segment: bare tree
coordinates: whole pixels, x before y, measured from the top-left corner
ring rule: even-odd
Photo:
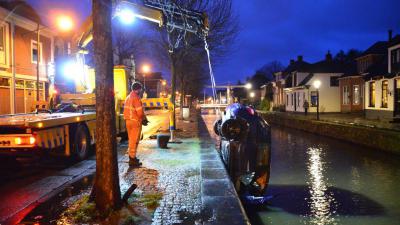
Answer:
[[[93,0],[93,34],[94,54],[96,74],[96,166],[96,171],[95,182],[92,191],[92,197],[94,197],[97,209],[102,213],[107,213],[111,210],[119,207],[121,203],[121,194],[119,184],[116,136],[115,112],[113,72],[113,63],[111,27],[111,20],[112,0]]]
[[[155,49],[159,49],[160,53],[158,57],[160,62],[165,65],[169,63],[171,70],[172,79],[176,78],[179,82],[181,92],[183,97],[185,93],[190,94],[198,94],[190,92],[197,90],[196,92],[204,87],[204,75],[208,69],[207,64],[207,57],[204,50],[205,46],[204,40],[191,33],[186,33],[183,37],[181,32],[175,30],[168,34],[160,32],[160,37],[155,43]],[[183,8],[206,13],[209,19],[209,25],[210,31],[207,40],[212,59],[213,66],[224,58],[230,50],[239,30],[237,18],[234,14],[232,7],[232,0],[216,0],[212,1],[206,0],[177,0],[176,4]],[[176,48],[166,56],[172,45],[176,44],[177,40],[180,40],[181,46]],[[196,69],[193,69],[195,65],[202,65]],[[184,87],[190,83],[190,88]]]
[[[147,45],[144,45],[144,40],[150,37],[144,32],[136,32],[130,28],[124,27],[119,23],[114,23],[112,28],[115,28],[113,32],[113,52],[115,57],[117,57],[116,62],[121,65],[124,64],[124,60],[129,59],[132,55],[139,56],[146,52]]]

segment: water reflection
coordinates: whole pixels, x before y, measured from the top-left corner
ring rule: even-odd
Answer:
[[[307,167],[309,175],[310,175],[309,179],[308,184],[310,188],[310,199],[309,199],[311,218],[311,222],[318,225],[333,224],[337,224],[333,215],[334,211],[331,213],[331,206],[334,202],[334,198],[327,192],[327,181],[324,176],[324,172],[325,164],[322,159],[321,154],[321,148],[310,147],[307,151],[308,157],[308,163]]]

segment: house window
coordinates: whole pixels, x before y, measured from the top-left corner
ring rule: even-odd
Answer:
[[[4,67],[8,67],[9,62],[8,57],[8,35],[7,37],[8,31],[8,24],[6,23],[0,23],[0,66]]]
[[[297,104],[298,107],[300,107],[300,103],[301,97],[299,92],[297,95],[298,99]]]
[[[343,94],[342,98],[344,99],[342,99],[343,105],[348,105],[349,103],[349,93],[350,95],[349,90],[349,86],[343,86]]]
[[[286,105],[288,106],[289,101],[288,98],[289,100],[289,95],[287,93],[286,98]]]
[[[353,85],[353,104],[355,105],[359,105],[360,103],[360,86],[358,85]]]
[[[317,91],[311,91],[311,105],[312,107],[316,107],[317,105]]]
[[[384,81],[382,81],[382,108],[387,108],[388,106],[388,81],[386,80]]]
[[[339,86],[339,82],[338,78],[340,77],[332,76],[330,78],[330,86],[333,87],[338,87]]]
[[[293,85],[294,87],[297,86],[297,73],[294,73],[293,76]]]
[[[370,107],[374,107],[375,105],[375,94],[376,96],[375,89],[375,82],[370,82],[369,85],[369,105]]]
[[[11,79],[7,78],[0,77],[0,87],[10,87],[10,80]]]
[[[36,64],[38,59],[38,49],[37,42],[33,40],[31,40],[31,62]],[[40,57],[39,59],[41,64],[43,62],[43,58],[42,43],[40,43],[39,46],[40,46],[39,49],[39,53]]]
[[[291,104],[293,107],[294,103],[294,94],[292,94],[291,99]]]

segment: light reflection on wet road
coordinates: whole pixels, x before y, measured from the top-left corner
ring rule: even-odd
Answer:
[[[323,225],[338,224],[380,224],[400,224],[400,197],[399,193],[400,187],[400,157],[379,152],[359,146],[287,128],[273,127],[272,132],[272,159],[271,178],[268,193],[275,196],[265,208],[246,208],[253,224],[310,224]]]

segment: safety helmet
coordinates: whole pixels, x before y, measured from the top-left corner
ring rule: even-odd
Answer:
[[[132,91],[137,90],[141,90],[142,88],[142,84],[139,82],[136,81],[132,83],[131,88]]]

